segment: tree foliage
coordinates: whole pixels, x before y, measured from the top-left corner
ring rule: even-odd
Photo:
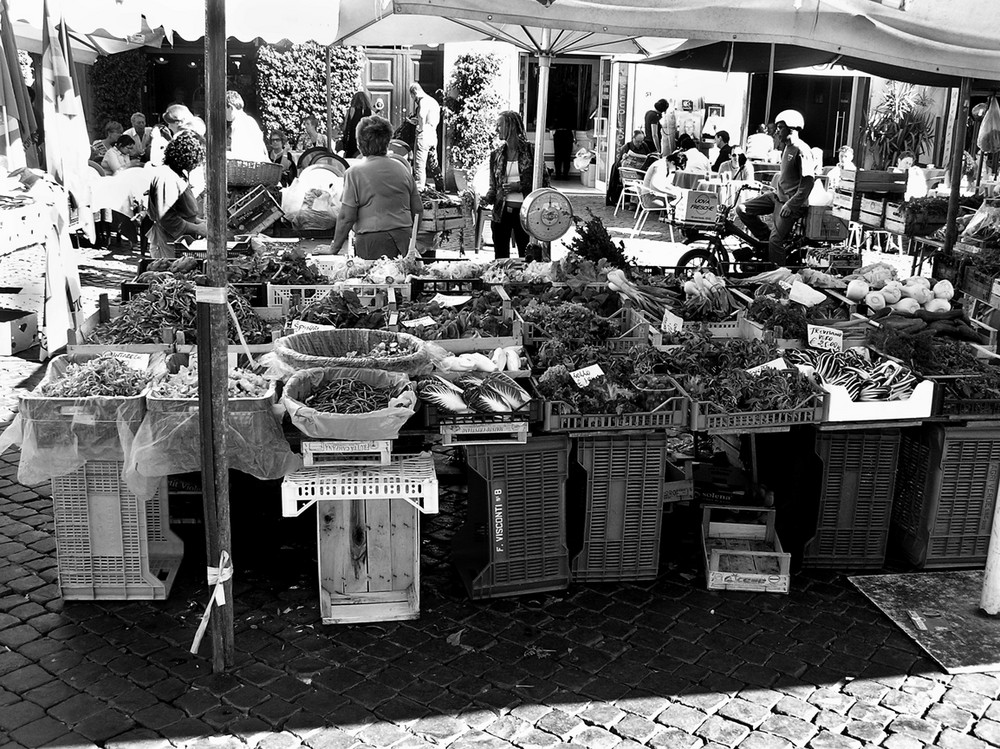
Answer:
[[[911,150],[917,158],[929,147],[934,133],[933,119],[927,108],[934,103],[922,89],[909,84],[892,81],[888,83],[881,102],[873,109],[862,131],[863,142],[872,155],[874,169],[888,169],[894,165],[900,152]]]
[[[145,53],[141,48],[124,52],[98,57],[93,67],[92,75],[93,91],[93,120],[90,124],[94,135],[103,137],[105,124],[112,120],[119,121],[127,130],[132,113],[142,110],[142,95],[146,82],[148,65]]]
[[[264,45],[257,52],[257,91],[263,127],[267,130],[280,128],[294,140],[302,133],[302,118],[308,115],[316,116],[320,123],[319,131],[325,132],[327,107],[326,92],[326,48],[314,42],[289,46]],[[334,128],[339,127],[342,115],[354,93],[361,88],[363,52],[359,47],[331,47],[331,97]]]
[[[468,53],[458,57],[452,71],[445,99],[446,119],[450,142],[449,158],[455,168],[474,171],[487,161],[491,150],[497,117],[503,106],[503,98],[495,86],[501,70],[500,58],[493,54]]]

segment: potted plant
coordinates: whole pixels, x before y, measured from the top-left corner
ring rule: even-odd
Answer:
[[[448,157],[454,172],[458,189],[463,191],[477,170],[487,163],[493,144],[494,130],[497,117],[503,107],[503,100],[495,85],[501,69],[500,59],[494,54],[466,53],[456,59],[450,78],[444,102],[446,113],[446,127],[449,144]]]
[[[933,120],[928,108],[933,102],[922,89],[906,83],[890,82],[883,93],[883,99],[872,111],[862,130],[862,139],[871,157],[873,169],[886,170],[894,166],[899,152],[910,150],[918,157],[929,146],[934,133]]]

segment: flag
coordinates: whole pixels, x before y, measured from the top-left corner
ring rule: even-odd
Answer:
[[[7,64],[5,54],[0,54],[0,157],[6,164],[6,173],[26,167],[25,150],[21,138],[20,124],[11,74]],[[20,75],[19,68],[14,74]]]
[[[81,100],[73,78],[73,62],[67,26],[61,17],[57,26],[56,19],[49,11],[50,0],[43,0],[42,55],[42,80],[43,112],[45,132],[44,146],[47,171],[70,193],[78,212],[80,226],[93,242],[94,236],[94,225],[90,202],[89,168],[90,144]]]
[[[41,164],[37,146],[38,126],[26,85],[20,71],[20,66],[14,32],[9,16],[8,0],[0,0],[0,42],[3,58],[11,80],[14,103],[7,102],[8,109],[14,111],[19,123],[21,144],[24,150],[24,165],[34,168]],[[15,169],[8,158],[9,169]]]

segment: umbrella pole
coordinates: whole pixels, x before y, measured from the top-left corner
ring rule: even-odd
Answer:
[[[326,103],[326,119],[328,148],[332,152],[334,151],[332,102],[331,79],[332,72],[331,47],[327,44],[325,52]]]
[[[545,141],[545,127],[547,115],[547,98],[549,82],[549,76],[552,58],[551,51],[551,29],[543,28],[541,32],[541,43],[539,49],[539,73],[536,115],[534,166],[532,184],[534,189],[540,188],[543,183],[543,174],[545,167],[544,145]]]
[[[224,562],[232,553],[227,445],[228,401],[228,340],[226,252],[225,78],[227,54],[224,0],[207,0],[205,50],[207,136],[207,199],[208,257],[206,265],[209,286],[199,288],[197,307],[199,404],[204,515],[209,569],[224,573],[227,566]],[[230,579],[222,583],[225,605],[214,593],[209,606],[213,672],[222,672],[234,664],[234,633],[232,583]],[[214,592],[216,586],[210,574],[210,586]]]
[[[957,222],[963,162],[964,146],[971,101],[971,78],[965,77],[961,79],[956,110],[956,119],[953,135],[951,169],[950,167],[951,190],[949,197],[944,246],[942,251],[946,254],[951,254],[957,238]],[[1000,558],[1000,545],[995,550],[991,544],[991,551]],[[1000,587],[1000,577],[996,582]],[[987,582],[984,578],[984,589]]]
[[[771,123],[771,108],[773,91],[775,60],[775,44],[771,42],[770,48],[768,76],[767,91],[765,109],[765,123]]]

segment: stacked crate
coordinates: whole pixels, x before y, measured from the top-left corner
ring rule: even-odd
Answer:
[[[845,170],[842,174],[841,180],[834,192],[832,215],[845,221],[854,221],[873,229],[881,229],[884,224],[887,196],[902,196],[905,192],[907,176],[905,172],[897,172],[866,170]]]

